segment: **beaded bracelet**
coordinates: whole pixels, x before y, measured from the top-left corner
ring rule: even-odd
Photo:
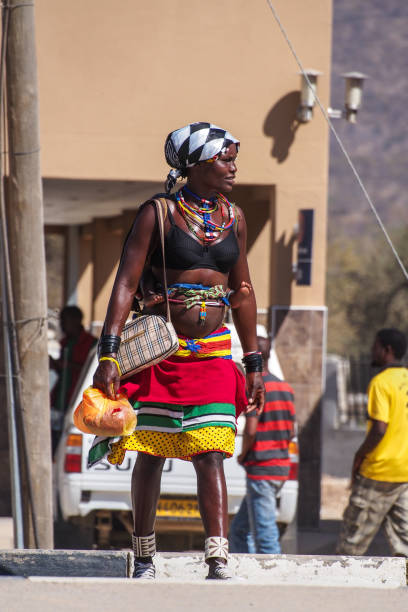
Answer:
[[[121,376],[121,370],[119,364],[119,363],[115,358],[106,356],[100,358],[99,361],[100,362],[108,360],[114,362],[116,365],[118,370],[119,376],[120,378]]]

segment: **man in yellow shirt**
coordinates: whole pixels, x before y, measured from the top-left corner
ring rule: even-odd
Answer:
[[[382,329],[377,333],[372,350],[372,365],[382,369],[371,381],[368,390],[368,419],[367,434],[362,444],[355,454],[352,470],[352,488],[348,505],[344,513],[342,526],[337,549],[337,554],[354,555],[363,555],[384,521],[387,538],[393,555],[408,557],[408,369],[400,364],[407,348],[407,342],[403,333],[395,329]]]

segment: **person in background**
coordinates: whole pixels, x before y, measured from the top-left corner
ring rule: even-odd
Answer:
[[[364,555],[383,522],[388,541],[394,556],[408,556],[408,369],[402,365],[401,361],[407,350],[407,340],[403,333],[396,329],[381,329],[376,335],[372,349],[372,366],[381,368],[380,372],[371,380],[368,390],[368,423],[366,437],[356,453],[353,462],[351,492],[348,505],[344,513],[336,554],[351,555]]]
[[[289,477],[290,464],[289,453],[289,442],[294,435],[295,415],[293,389],[268,371],[268,362],[271,346],[270,338],[257,337],[258,347],[262,354],[264,366],[263,378],[266,392],[264,409],[261,414],[247,413],[241,453],[236,460],[246,469],[247,492],[235,517],[232,522],[229,535],[230,551],[237,553],[256,553],[275,554],[280,553],[279,532],[276,522],[276,501],[277,495],[283,484]]]
[[[51,406],[53,418],[52,431],[52,449],[54,453],[61,432],[63,417],[68,406],[77,383],[83,366],[92,347],[97,343],[97,339],[85,330],[82,324],[83,314],[79,307],[72,305],[64,307],[60,314],[60,326],[64,335],[61,341],[61,350],[59,359],[53,359],[50,355],[49,360],[50,369],[54,370],[58,376],[57,381],[51,392]]]

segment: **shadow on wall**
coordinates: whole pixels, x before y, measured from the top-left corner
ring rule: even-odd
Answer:
[[[304,424],[299,429],[298,439],[299,449],[299,482],[298,505],[298,526],[302,528],[314,528],[319,527],[321,498],[321,488],[320,484],[321,472],[321,397],[315,400],[312,410]]]
[[[288,238],[284,232],[276,241],[274,248],[274,256],[275,256],[279,266],[279,274],[282,278],[293,279],[294,244],[296,243],[296,235],[292,234]],[[276,290],[275,300],[274,304],[288,305],[292,303],[292,290],[293,280],[289,282],[281,282]]]
[[[273,285],[271,297],[271,304],[280,305],[290,305],[292,301],[293,271],[294,251],[297,238],[294,232],[288,235],[286,232],[281,233],[279,237],[276,236],[276,227],[275,227],[277,212],[276,191],[274,191],[274,196],[271,204],[272,232],[273,239],[271,246],[271,261],[273,262],[274,272],[276,279]],[[275,332],[279,333],[279,327]]]
[[[271,186],[259,186],[237,185],[231,194],[231,200],[236,202],[242,209],[247,223],[247,252],[249,253],[270,218],[269,204],[270,192]]]
[[[278,163],[284,162],[288,157],[290,148],[295,140],[296,132],[300,124],[296,118],[296,114],[300,101],[300,91],[293,91],[284,96],[274,105],[265,118],[263,129],[266,136],[272,138],[273,144],[271,152],[271,156],[277,159]]]
[[[291,232],[288,236],[286,232],[281,232],[279,237],[277,237],[276,221],[277,217],[277,200],[276,187],[271,192],[271,201],[270,216],[272,224],[271,230],[272,234],[270,258],[273,279],[270,288],[271,292],[270,297],[270,303],[276,305],[290,305],[292,301],[293,271],[294,251],[297,238],[295,233]],[[279,328],[283,321],[279,321],[279,325],[276,330],[276,334],[279,332]]]

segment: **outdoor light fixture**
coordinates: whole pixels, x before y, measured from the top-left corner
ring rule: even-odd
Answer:
[[[357,112],[361,105],[362,99],[362,92],[364,80],[369,77],[361,73],[357,72],[350,72],[341,75],[346,80],[345,102],[346,114],[346,118],[349,122],[354,123],[356,122],[356,118]]]
[[[345,105],[344,110],[329,108],[327,112],[329,117],[335,119],[340,118],[344,118],[351,123],[356,123],[357,112],[361,106],[362,100],[362,92],[364,80],[369,77],[359,72],[349,72],[341,75],[345,80]],[[300,123],[307,123],[312,119],[315,102],[315,96],[317,89],[318,76],[324,73],[314,69],[308,69],[300,73],[301,78],[300,104],[297,110],[297,118]]]
[[[318,76],[322,74],[321,72],[313,69],[308,69],[301,73],[301,81],[300,104],[297,111],[297,117],[300,122],[305,123],[311,120],[313,113],[313,108],[315,104],[315,94],[317,87],[317,82]],[[305,74],[307,76],[306,80]]]
[[[328,108],[329,117],[336,119],[337,118],[344,118],[351,123],[356,123],[357,112],[361,106],[362,100],[362,92],[364,80],[368,78],[367,76],[359,72],[349,72],[341,75],[345,80],[345,108],[344,110]]]

